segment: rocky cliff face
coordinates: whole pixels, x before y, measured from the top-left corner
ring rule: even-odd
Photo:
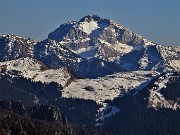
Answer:
[[[58,134],[71,134],[71,130],[68,126],[64,114],[60,112],[57,108],[49,105],[43,105],[28,107],[26,107],[20,102],[12,100],[5,100],[0,102],[0,124],[0,132],[2,135],[9,134],[49,134],[53,135]],[[37,113],[37,115],[34,114]]]
[[[137,46],[141,46],[148,42],[146,39],[144,39],[123,26],[119,24],[114,21],[108,19],[102,18],[96,15],[89,15],[84,17],[78,22],[72,21],[74,22],[70,22],[60,25],[60,27],[55,30],[48,35],[48,39],[56,40],[68,48],[81,56],[85,58],[88,58],[95,57],[103,59],[107,61],[114,61],[118,59],[120,55],[130,51],[133,47]]]
[[[118,42],[125,44],[132,45],[132,46],[142,44],[144,43],[144,39],[136,34],[132,32],[123,26],[114,21],[108,19],[102,18],[96,15],[89,15],[84,17],[78,22],[72,21],[74,22],[70,22],[63,24],[53,32],[48,35],[49,40],[50,39],[53,39],[59,42],[63,41],[70,49],[75,50],[79,49],[88,45],[89,47],[89,41],[95,39],[93,38],[98,38],[107,42],[113,45],[117,43]],[[81,40],[85,41],[83,46],[82,47],[77,45],[77,48],[71,48],[71,44],[75,43],[75,41],[80,42]],[[73,47],[75,46],[73,45],[72,45]]]
[[[35,106],[25,107],[25,105],[21,102],[14,100],[2,100],[4,101],[0,101],[0,109],[3,110],[9,111],[15,114],[26,115],[34,119],[43,120],[51,122],[59,122],[63,125],[66,125],[67,123],[67,121],[64,115],[57,107],[50,105],[39,105],[39,104]]]

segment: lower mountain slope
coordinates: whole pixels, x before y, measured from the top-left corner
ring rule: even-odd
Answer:
[[[109,101],[108,103],[112,106],[116,106],[116,107],[120,108],[120,112],[113,116],[108,119],[105,119],[103,126],[99,127],[113,134],[120,134],[127,135],[131,134],[138,135],[144,135],[144,134],[148,135],[165,134],[176,135],[180,134],[180,128],[179,130],[180,123],[180,119],[179,114],[180,116],[179,101],[179,97],[180,84],[179,80],[180,74],[176,72],[174,73],[167,73],[161,74],[158,78],[154,79],[151,83],[135,96],[131,95],[127,95],[122,98],[116,98],[113,102]],[[157,92],[156,96],[153,99],[152,95],[152,91]],[[163,78],[168,79],[168,81],[163,81]]]
[[[64,112],[67,117],[67,120],[71,123],[90,126],[92,128],[98,128],[99,130],[106,131],[111,134],[167,134],[165,133],[174,134],[179,134],[179,101],[180,74],[177,72],[167,72],[161,73],[154,71],[139,71],[118,73],[94,79],[75,79],[64,87],[61,87],[60,82],[56,83],[49,83],[35,82],[30,79],[25,78],[18,73],[18,71],[8,70],[10,71],[1,72],[0,83],[1,100],[9,99],[13,99],[21,101],[26,105],[51,104],[59,108]],[[37,117],[37,119],[44,118],[35,111],[30,115],[33,117]],[[78,134],[90,132],[86,128],[87,132],[86,132],[78,128]],[[16,117],[14,113],[10,116]],[[36,111],[42,111],[40,108]],[[22,106],[19,110],[23,110]]]

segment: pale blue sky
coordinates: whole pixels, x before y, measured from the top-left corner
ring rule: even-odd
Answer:
[[[180,45],[180,0],[0,0],[0,33],[7,34],[16,34],[20,36],[26,37],[30,37],[40,41],[46,38],[48,34],[55,29],[61,24],[67,22],[71,20],[79,21],[83,16],[90,14],[96,14],[100,16],[105,18],[112,19],[127,27],[136,33],[155,42],[160,44],[171,45]]]

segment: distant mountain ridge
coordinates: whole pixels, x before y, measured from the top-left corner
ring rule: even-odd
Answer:
[[[80,76],[87,77],[98,77],[94,75],[89,76],[88,67],[93,65],[94,61],[102,61],[95,64],[100,68],[104,68],[100,65],[107,65],[107,69],[111,69],[113,73],[126,70],[130,71],[135,70],[154,70],[162,72],[165,71],[171,71],[173,70],[180,71],[180,53],[180,46],[175,47],[169,46],[159,45],[140,36],[134,33],[128,29],[114,21],[109,19],[105,19],[100,17],[96,15],[89,15],[82,18],[79,22],[71,21],[62,25],[54,31],[49,34],[47,39],[41,42],[37,42],[31,39],[26,39],[13,35],[1,35],[0,38],[1,48],[0,57],[1,61],[5,61],[25,57],[31,57],[39,60],[51,68],[58,68],[64,66],[71,69],[71,71]],[[117,68],[114,70],[110,63],[114,63]],[[78,69],[83,70],[87,72],[82,74]],[[100,76],[106,75],[107,74],[101,73]]]
[[[22,37],[11,34],[8,35],[0,34],[0,61],[6,61],[20,58],[25,57],[33,57],[33,51],[34,45],[38,42],[34,40],[29,38],[30,39],[26,39]]]

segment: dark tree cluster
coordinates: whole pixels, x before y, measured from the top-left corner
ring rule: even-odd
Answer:
[[[12,100],[6,100],[0,102],[0,134],[3,135],[11,134],[14,135],[88,135],[105,135],[105,133],[102,133],[94,129],[85,126],[77,125],[73,125],[67,122],[65,115],[56,107],[49,105],[39,105],[26,107],[20,102]],[[35,112],[38,115],[34,115]]]
[[[19,100],[28,105],[40,103],[48,103],[57,98],[61,97],[61,94],[62,86],[54,82],[49,83],[35,82],[30,79],[25,78],[21,76],[20,76],[18,72],[14,71],[14,72],[9,75],[10,74],[1,74],[0,81],[0,98],[1,100],[6,99],[12,99]],[[16,77],[13,77],[14,76]]]
[[[87,100],[75,98],[61,98],[56,101],[55,101],[54,105],[58,106],[66,115],[68,119],[69,120],[73,123],[78,124],[85,125],[89,126],[94,127],[95,123],[95,122],[97,111],[101,105],[96,103],[96,102],[91,100]]]
[[[179,100],[180,102],[180,73],[178,77],[178,73],[174,73],[175,78],[171,78],[170,82],[168,82],[166,88],[164,88],[161,90],[161,94],[165,95],[163,96],[168,100],[172,100],[174,101]]]

